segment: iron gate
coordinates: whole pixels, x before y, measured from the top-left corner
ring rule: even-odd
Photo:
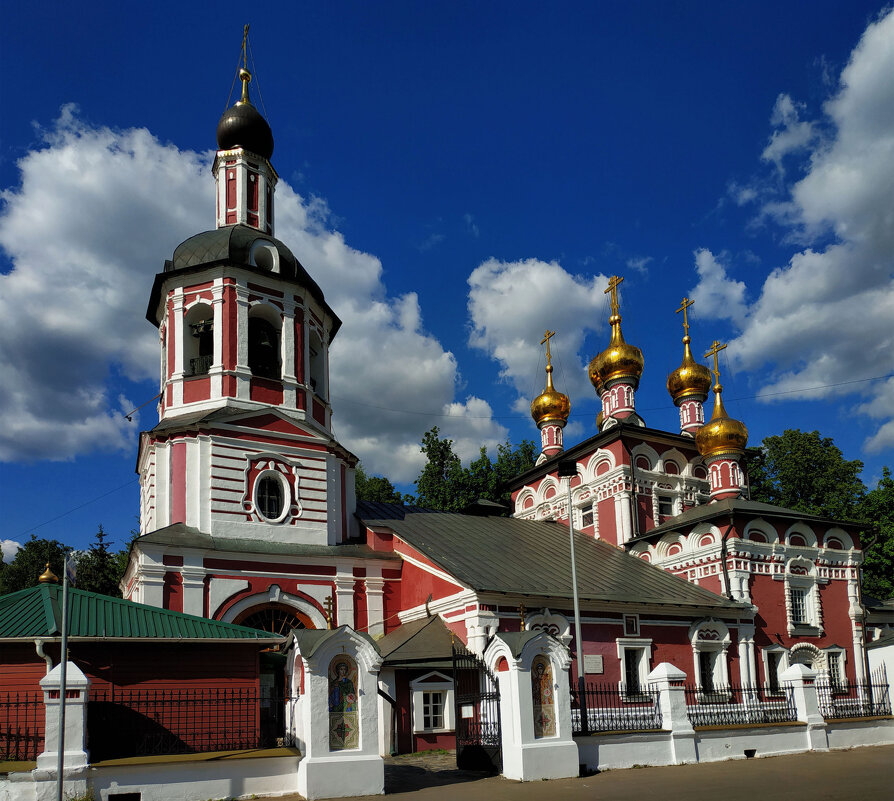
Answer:
[[[453,646],[453,663],[456,733],[456,756],[458,768],[469,770],[489,770],[500,773],[502,769],[500,704],[499,682],[478,656],[456,642]]]

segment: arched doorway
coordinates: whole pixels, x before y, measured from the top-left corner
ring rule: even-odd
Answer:
[[[286,656],[273,648],[260,654],[259,676],[260,690],[260,721],[262,742],[272,746],[282,743],[285,732],[285,707],[294,701],[289,698],[285,680],[286,666]],[[288,635],[293,629],[316,628],[310,618],[293,607],[279,603],[272,602],[247,608],[234,619],[234,623],[284,636]]]
[[[284,636],[288,635],[292,629],[312,629],[316,627],[308,616],[288,605],[276,603],[268,603],[262,605],[249,608],[235,618],[234,623],[240,625],[265,631]]]

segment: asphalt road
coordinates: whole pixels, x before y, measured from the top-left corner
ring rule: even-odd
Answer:
[[[449,755],[426,759],[400,757],[386,761],[386,786],[389,795],[400,801],[535,801],[597,801],[657,801],[661,799],[684,799],[688,801],[762,801],[804,799],[811,801],[894,801],[894,746],[878,746],[839,751],[689,765],[608,771],[584,778],[523,783],[509,781],[500,777],[483,777],[479,774],[464,774],[451,768]],[[297,801],[298,796],[289,796],[283,801]]]

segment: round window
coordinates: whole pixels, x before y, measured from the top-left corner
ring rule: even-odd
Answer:
[[[261,516],[268,520],[277,521],[283,517],[285,496],[283,483],[277,474],[268,473],[261,476],[256,484],[255,497],[255,504]]]

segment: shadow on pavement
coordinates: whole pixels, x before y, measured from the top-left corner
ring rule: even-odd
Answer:
[[[427,788],[478,781],[492,775],[489,771],[460,770],[456,766],[455,752],[424,752],[385,758],[385,794],[396,794],[415,791]]]

